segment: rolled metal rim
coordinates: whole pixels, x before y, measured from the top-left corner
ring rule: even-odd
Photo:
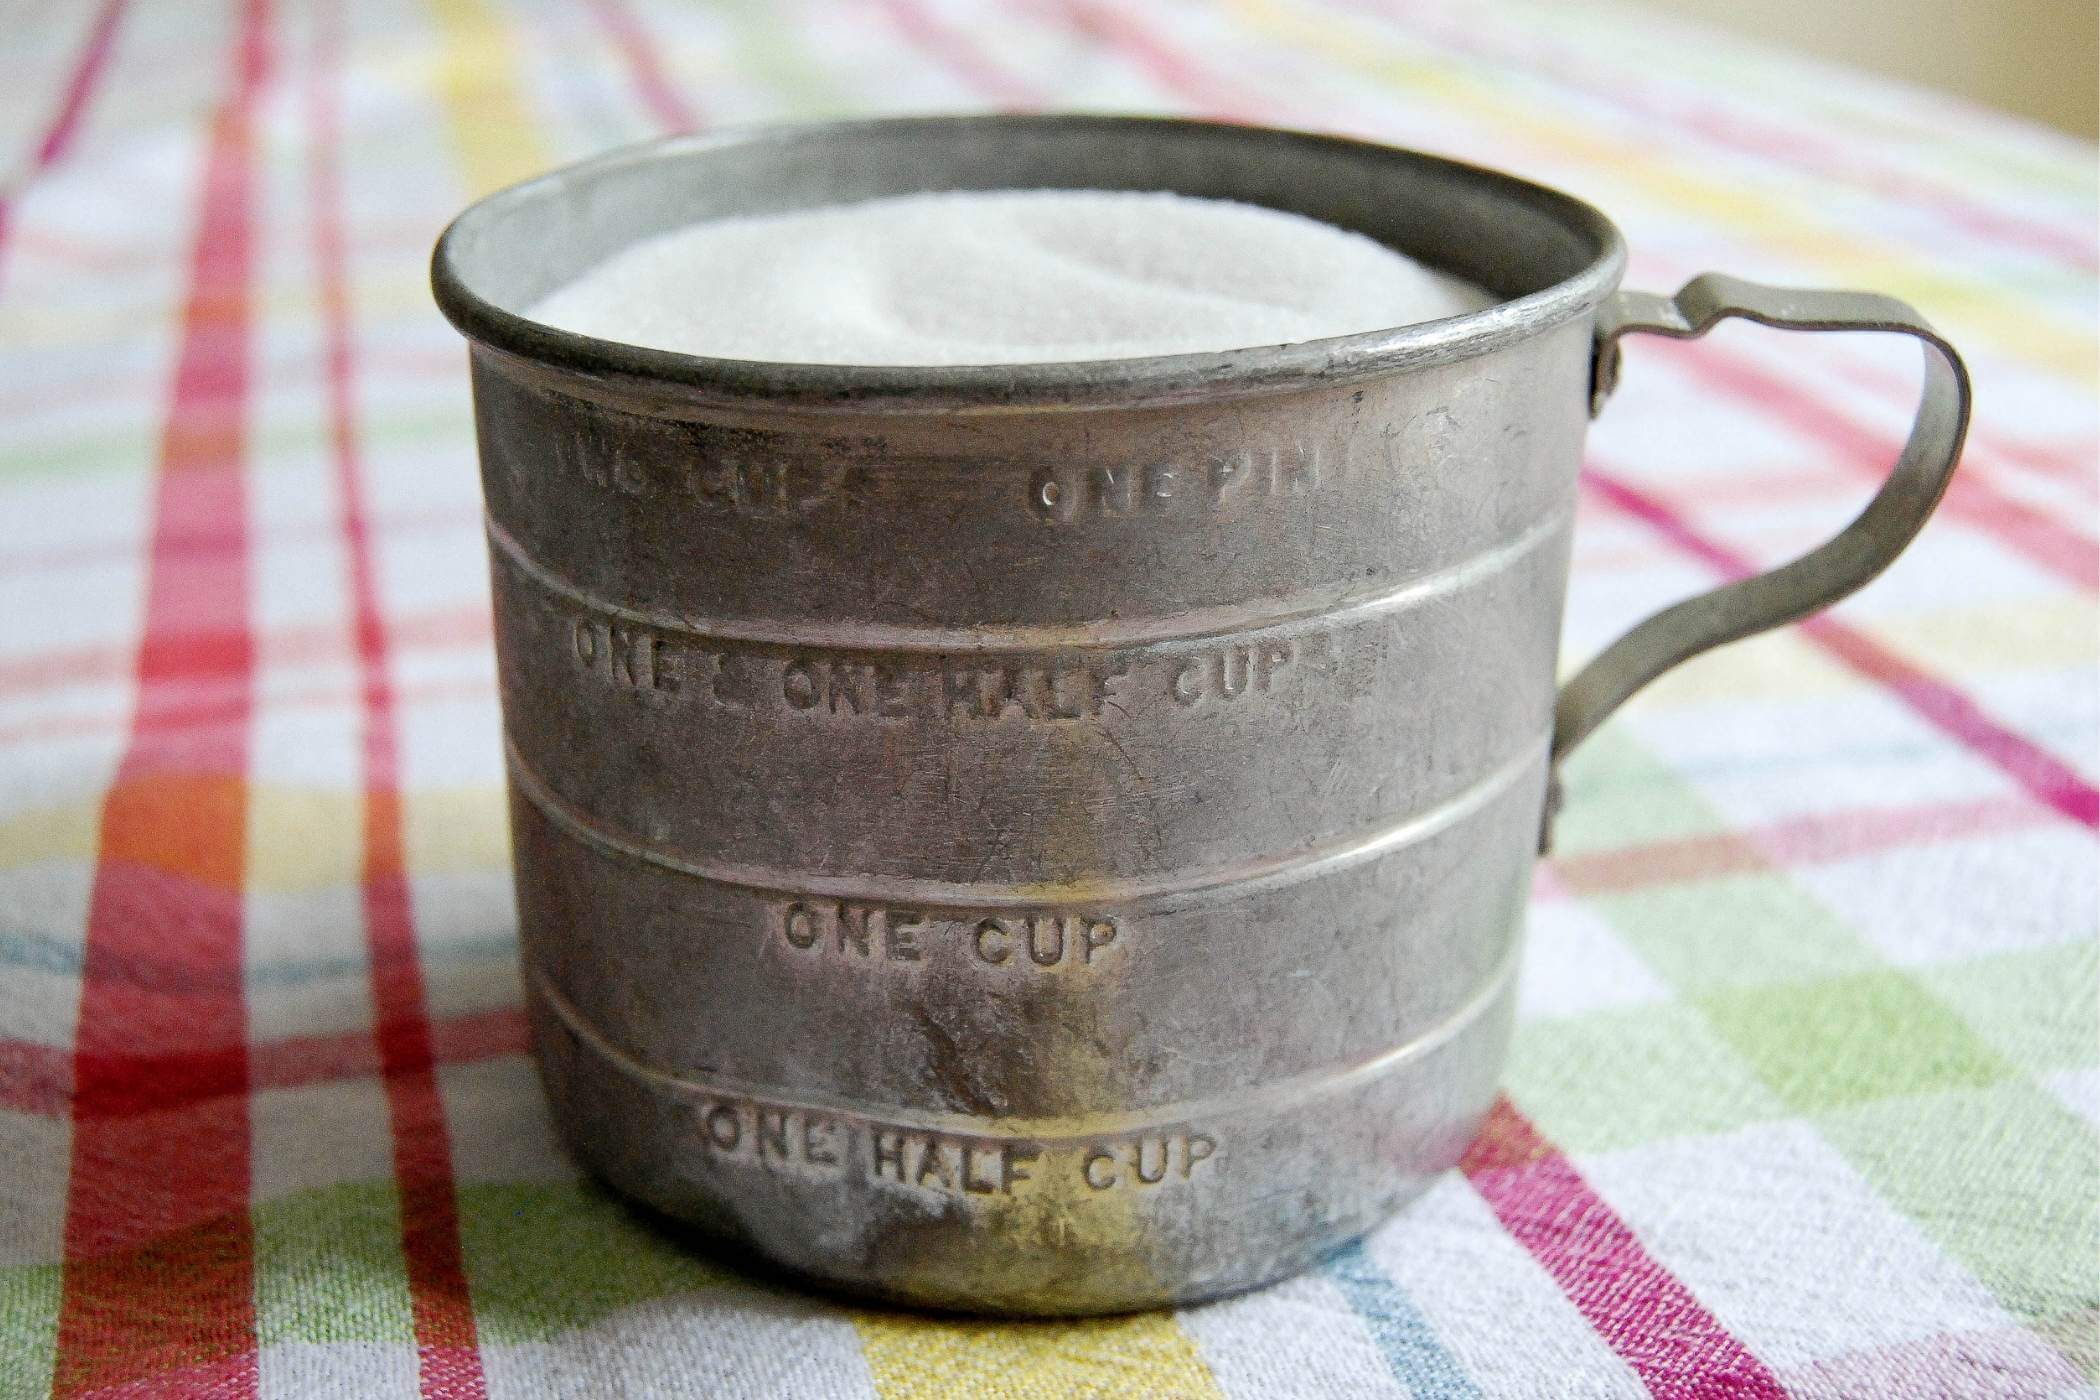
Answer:
[[[432,285],[439,307],[459,330],[480,346],[521,363],[596,380],[615,393],[622,386],[697,401],[766,401],[781,407],[900,413],[1115,408],[1222,399],[1335,385],[1479,355],[1591,312],[1617,285],[1626,256],[1620,232],[1598,209],[1567,194],[1494,170],[1399,147],[1310,132],[1163,117],[1078,115],[975,115],[955,117],[890,118],[747,128],[649,141],[556,170],[490,195],[467,209],[442,234],[432,258]],[[861,134],[959,135],[1025,128],[1034,135],[1061,128],[1096,137],[1108,131],[1140,140],[1159,133],[1204,134],[1229,142],[1320,148],[1390,170],[1427,169],[1554,220],[1594,252],[1574,275],[1470,314],[1324,339],[1219,352],[1124,359],[971,366],[798,364],[708,357],[602,340],[540,323],[476,290],[462,250],[517,208],[554,199],[624,166],[688,159],[742,147],[850,140]]]

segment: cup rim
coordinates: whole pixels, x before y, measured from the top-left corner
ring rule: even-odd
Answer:
[[[1175,117],[1078,114],[977,114],[960,116],[893,117],[750,126],[645,141],[564,166],[487,195],[454,217],[434,246],[430,283],[440,311],[480,351],[493,353],[523,372],[551,371],[568,383],[578,374],[618,398],[639,392],[651,399],[858,412],[976,412],[1157,406],[1332,387],[1492,352],[1589,312],[1617,287],[1625,262],[1624,238],[1605,214],[1577,197],[1505,172],[1404,147],[1304,130]],[[608,340],[552,326],[506,308],[473,289],[460,250],[488,220],[619,167],[690,157],[716,150],[880,131],[1058,126],[1143,133],[1168,128],[1237,134],[1249,140],[1308,143],[1371,160],[1423,164],[1539,210],[1590,240],[1599,251],[1581,270],[1553,284],[1473,312],[1408,325],[1278,345],[1142,357],[981,365],[865,365],[763,361],[706,356]]]

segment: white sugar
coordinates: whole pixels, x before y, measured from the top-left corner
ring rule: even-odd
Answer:
[[[1494,299],[1479,289],[1421,265],[1368,238],[1309,218],[1251,205],[1162,193],[1044,190],[921,194],[784,214],[723,219],[674,230],[626,248],[539,302],[530,314],[550,324],[606,339],[710,356],[807,363],[957,365],[1124,358],[1274,345],[1410,324],[1479,309]]]

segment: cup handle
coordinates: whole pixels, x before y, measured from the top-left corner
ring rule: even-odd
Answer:
[[[1600,308],[1596,330],[1591,412],[1598,413],[1618,380],[1621,337],[1638,332],[1692,340],[1731,316],[1786,330],[1899,332],[1917,338],[1924,345],[1926,364],[1921,400],[1907,441],[1887,479],[1862,512],[1834,538],[1792,562],[1682,601],[1645,620],[1605,649],[1559,691],[1551,752],[1554,771],[1542,835],[1542,849],[1559,802],[1558,768],[1561,761],[1631,695],[1670,668],[1704,651],[1809,616],[1855,591],[1888,566],[1919,532],[1944,493],[1958,461],[1972,406],[1968,374],[1959,354],[1915,310],[1897,299],[1872,293],[1775,287],[1709,272],[1689,280],[1673,299],[1641,291],[1619,291]]]

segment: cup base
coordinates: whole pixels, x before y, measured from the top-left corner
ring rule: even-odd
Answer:
[[[1066,1124],[1011,1124],[728,1091],[644,1069],[601,1040],[538,985],[527,991],[535,1051],[559,1131],[578,1159],[604,1182],[752,1271],[854,1299],[940,1312],[999,1317],[1079,1317],[1188,1305],[1241,1293],[1298,1273],[1385,1221],[1461,1158],[1492,1102],[1509,1035],[1512,988],[1505,982],[1448,1038],[1377,1073],[1279,1100],[1261,1095],[1133,1129],[1124,1115],[1103,1116],[1100,1132],[1068,1131]]]

